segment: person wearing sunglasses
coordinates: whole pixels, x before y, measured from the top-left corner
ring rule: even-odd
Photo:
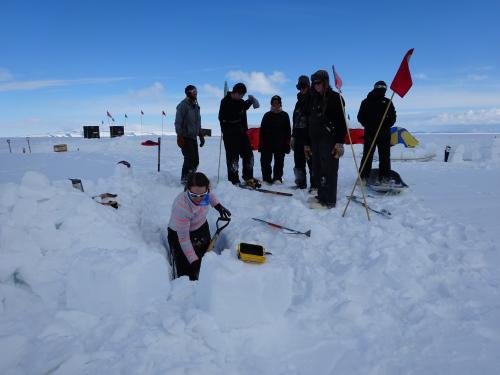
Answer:
[[[308,117],[307,110],[311,92],[309,76],[301,75],[298,79],[296,87],[299,91],[297,94],[297,100],[293,114],[293,123],[292,136],[290,144],[294,154],[294,168],[295,184],[298,189],[307,189],[306,166],[309,170],[310,192],[317,191],[317,184],[312,167],[312,157],[306,158],[304,152],[304,148],[307,137],[307,125]]]
[[[307,157],[312,157],[313,175],[318,177],[318,194],[311,204],[311,208],[334,208],[337,200],[337,185],[339,162],[339,158],[343,156],[344,152],[343,144],[347,129],[343,108],[344,104],[343,100],[338,93],[333,91],[330,86],[328,73],[324,70],[319,70],[311,76],[311,80],[313,88],[308,106],[308,115],[307,130],[308,137],[304,151]]]
[[[210,183],[206,175],[200,172],[194,172],[187,177],[184,191],[178,195],[174,201],[168,226],[168,240],[171,252],[173,252],[173,258],[176,266],[177,276],[188,276],[190,280],[197,280],[201,264],[201,260],[205,253],[210,242],[210,232],[208,222],[206,220],[210,206],[216,209],[223,218],[228,218],[232,215],[229,210],[222,206],[214,194],[210,192]]]

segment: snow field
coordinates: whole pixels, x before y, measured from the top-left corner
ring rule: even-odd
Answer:
[[[156,173],[155,149],[137,147],[137,140],[122,139],[95,143],[72,139],[80,151],[57,156],[41,153],[35,157],[51,161],[50,168],[29,161],[30,155],[11,155],[0,188],[0,347],[0,372],[11,374],[38,373],[71,374],[117,373],[292,374],[334,373],[343,374],[497,374],[500,368],[497,355],[500,342],[499,262],[495,209],[499,204],[497,194],[484,188],[484,182],[500,180],[493,149],[495,141],[473,141],[481,160],[444,163],[440,160],[424,163],[392,163],[412,190],[399,196],[368,198],[373,208],[387,208],[394,214],[391,220],[373,214],[369,223],[361,206],[351,204],[345,218],[340,216],[354,180],[353,161],[347,157],[340,161],[338,207],[328,212],[307,209],[307,192],[294,190],[292,199],[238,189],[225,181],[225,165],[220,183],[217,179],[218,138],[209,139],[201,151],[201,169],[212,179],[216,196],[233,212],[231,224],[224,231],[228,246],[220,256],[210,253],[204,259],[199,282],[190,282],[184,277],[171,282],[160,234],[167,226],[172,200],[179,192],[180,154],[167,137],[161,173]],[[237,260],[235,249],[238,242],[259,243],[272,253],[263,265],[247,265]],[[312,230],[311,238],[288,234],[250,219],[255,216],[303,231]],[[102,192],[118,193],[119,210],[98,204],[91,197]],[[291,183],[292,157],[286,158],[284,187],[272,187],[285,190]],[[82,177],[85,193],[72,188],[67,177]],[[438,151],[447,140],[430,136]],[[212,210],[208,220],[214,233],[216,212]],[[124,159],[132,163],[131,170],[115,162]],[[260,176],[257,152],[254,173]],[[479,204],[482,216],[473,212]]]

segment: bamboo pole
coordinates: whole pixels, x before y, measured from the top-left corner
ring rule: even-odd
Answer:
[[[346,116],[345,108],[344,103],[342,99],[342,94],[340,90],[339,91],[339,98],[343,112],[345,122],[349,141],[355,165],[358,180],[359,178],[360,180],[360,172],[358,166],[357,160],[355,154],[354,148],[352,143],[352,139],[349,130],[350,130],[348,124]],[[362,199],[363,197],[364,205],[365,209],[368,220],[369,221],[371,221],[370,215],[369,213],[367,201],[366,199],[364,187],[361,184]]]

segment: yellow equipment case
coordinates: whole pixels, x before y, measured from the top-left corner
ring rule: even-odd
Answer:
[[[266,252],[263,246],[254,244],[244,243],[238,243],[237,248],[238,258],[245,262],[261,264],[266,262]]]

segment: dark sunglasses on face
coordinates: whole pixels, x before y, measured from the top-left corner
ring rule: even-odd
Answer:
[[[188,193],[191,198],[202,198],[206,196],[209,192],[208,190],[205,192],[200,194],[194,193],[188,190],[187,191]]]

